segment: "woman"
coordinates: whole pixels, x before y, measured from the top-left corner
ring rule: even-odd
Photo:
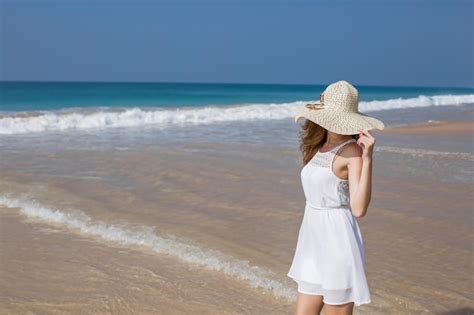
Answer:
[[[383,122],[358,111],[358,90],[346,81],[339,81],[328,86],[321,95],[319,104],[308,104],[300,109],[294,120],[296,121],[303,116],[306,120],[302,127],[300,148],[303,154],[304,166],[301,171],[302,186],[306,199],[305,211],[299,232],[295,253],[288,275],[298,283],[298,290],[296,315],[319,314],[324,306],[326,315],[337,314],[352,314],[353,307],[372,302],[365,274],[365,257],[363,241],[356,218],[361,218],[366,215],[371,196],[372,156],[375,140],[367,130],[384,128]]]

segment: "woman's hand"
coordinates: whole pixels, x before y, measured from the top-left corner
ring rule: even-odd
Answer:
[[[359,129],[359,137],[357,141],[357,144],[362,147],[363,150],[362,157],[363,160],[371,160],[372,158],[375,141],[375,139],[367,130],[363,129]]]

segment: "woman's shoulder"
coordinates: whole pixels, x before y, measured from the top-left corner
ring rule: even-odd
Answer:
[[[362,148],[361,148],[357,142],[358,141],[351,141],[343,146],[338,150],[337,154],[345,158],[354,158],[361,157],[363,152]]]

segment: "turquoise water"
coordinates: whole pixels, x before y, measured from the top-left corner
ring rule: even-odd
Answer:
[[[325,87],[321,85],[267,85],[241,84],[150,83],[110,83],[0,82],[0,135],[18,135],[48,132],[82,131],[99,133],[116,128],[125,128],[130,131],[142,127],[158,129],[164,135],[166,130],[208,125],[207,130],[214,135],[220,124],[235,125],[236,131],[249,122],[248,129],[258,128],[262,122],[269,122],[273,127],[278,120],[288,121],[293,118],[298,108],[310,101],[318,100]],[[395,124],[429,120],[439,116],[438,111],[449,114],[458,113],[470,113],[474,99],[474,89],[460,88],[380,87],[356,86],[360,93],[359,111],[363,113],[371,112],[373,116],[383,118],[385,122]],[[404,117],[402,121],[396,117]],[[445,119],[446,115],[439,117]]]
[[[325,86],[321,85],[281,85],[259,84],[219,84],[197,83],[106,83],[84,82],[0,82],[0,110],[7,111],[55,110],[68,108],[115,107],[125,108],[130,107],[154,107],[169,108],[193,106],[249,104],[285,103],[318,99]],[[356,86],[360,93],[360,101],[385,100],[400,98],[414,98],[420,96],[474,94],[474,89],[464,88],[391,87]]]

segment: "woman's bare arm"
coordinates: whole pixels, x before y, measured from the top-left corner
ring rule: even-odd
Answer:
[[[375,143],[375,139],[367,130],[361,130],[359,138],[357,142],[359,146],[358,148],[354,146],[354,153],[349,159],[348,168],[351,205],[353,215],[359,218],[363,217],[366,215],[371,198],[372,184],[372,164],[373,148]]]

